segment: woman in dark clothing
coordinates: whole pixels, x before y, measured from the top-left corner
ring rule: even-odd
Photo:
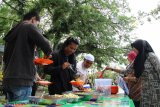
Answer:
[[[128,54],[128,58],[127,58],[129,62],[129,64],[126,68],[125,70],[117,69],[109,67],[106,67],[106,70],[112,70],[118,73],[121,73],[121,75],[124,75],[123,79],[119,81],[120,84],[119,85],[123,88],[121,89],[126,89],[123,91],[126,91],[128,96],[133,100],[135,107],[140,107],[141,91],[141,80],[140,78],[136,78],[134,74],[133,63],[134,65],[134,59],[136,58],[137,54],[136,52],[132,51],[131,50]],[[128,91],[126,88],[124,83],[123,84],[124,80],[127,84]]]
[[[50,95],[57,94],[61,94],[66,91],[71,91],[72,89],[72,84],[71,86],[70,81],[74,79],[74,75],[76,74],[76,63],[75,54],[74,54],[77,48],[78,48],[79,42],[78,40],[71,37],[69,37],[63,44],[61,48],[57,51],[56,51],[51,55],[53,55],[52,59],[54,62],[53,64],[45,66],[44,68],[44,72],[50,75],[51,75],[51,77],[50,81],[54,83],[48,87],[49,93]]]

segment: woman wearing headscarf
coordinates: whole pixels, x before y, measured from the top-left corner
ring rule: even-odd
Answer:
[[[160,61],[158,57],[155,54],[152,48],[148,42],[144,40],[139,39],[132,43],[131,46],[132,46],[134,51],[137,53],[137,57],[135,59],[133,69],[134,69],[136,78],[141,78],[142,82],[141,102],[141,107],[160,107]]]

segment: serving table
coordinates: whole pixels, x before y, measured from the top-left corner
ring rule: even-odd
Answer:
[[[84,100],[74,103],[67,103],[67,102],[54,105],[49,105],[35,104],[37,103],[33,104],[29,103],[29,101],[25,101],[11,102],[8,106],[4,105],[4,106],[0,104],[0,107],[58,107],[56,106],[61,107],[134,107],[134,103],[133,102],[128,96],[121,94],[115,94],[117,95],[102,96],[97,100],[99,101],[82,101]]]

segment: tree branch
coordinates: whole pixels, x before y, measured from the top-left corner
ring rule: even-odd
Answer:
[[[19,11],[14,7],[12,6],[4,0],[1,0],[11,8],[14,10]]]

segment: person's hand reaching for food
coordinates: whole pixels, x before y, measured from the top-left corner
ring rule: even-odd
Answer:
[[[109,70],[119,73],[122,71],[119,69],[114,68],[110,67],[107,66],[105,69],[105,70]]]
[[[113,68],[107,66],[105,69],[106,70],[112,70],[113,72]]]

